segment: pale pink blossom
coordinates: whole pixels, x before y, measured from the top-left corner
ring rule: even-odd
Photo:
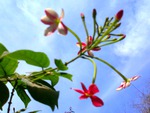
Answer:
[[[46,16],[42,17],[41,20],[44,24],[49,25],[51,25],[47,28],[46,29],[44,35],[46,36],[50,35],[54,32],[56,31],[56,28],[60,34],[65,35],[67,34],[68,30],[67,28],[62,21],[62,20],[64,16],[64,12],[63,8],[60,16],[60,18],[58,15],[55,11],[49,8],[48,8],[44,10],[46,11],[45,12]]]

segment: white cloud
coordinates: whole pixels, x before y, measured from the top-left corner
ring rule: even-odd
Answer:
[[[133,56],[140,55],[142,51],[144,52],[146,48],[150,47],[150,43],[149,38],[150,33],[149,32],[150,26],[150,22],[149,15],[150,5],[146,2],[147,0],[144,1],[140,1],[136,2],[136,4],[135,15],[130,15],[130,17],[125,19],[130,19],[126,21],[128,21],[128,25],[125,25],[127,26],[123,28],[126,29],[127,29],[127,38],[122,43],[118,44],[117,45],[115,49],[115,53],[120,56]]]

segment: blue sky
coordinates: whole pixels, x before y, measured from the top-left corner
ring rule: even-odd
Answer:
[[[94,7],[97,11],[97,19],[99,24],[102,25],[106,17],[111,17],[115,15],[120,9],[124,9],[124,13],[121,26],[117,31],[118,32],[126,34],[126,39],[114,45],[105,47],[100,51],[95,53],[95,56],[102,58],[112,64],[126,76],[131,77],[135,75],[139,75],[142,77],[133,83],[139,90],[143,92],[147,90],[146,87],[150,79],[149,75],[150,71],[148,67],[150,66],[150,43],[149,39],[150,19],[149,13],[150,9],[150,0],[104,0],[106,1],[100,0],[91,1],[85,0],[59,0],[55,1],[49,0],[6,0],[1,0],[0,3],[1,7],[0,8],[0,27],[0,42],[4,44],[8,49],[9,51],[13,51],[21,49],[30,49],[36,51],[41,51],[46,53],[49,57],[51,61],[51,66],[55,67],[53,61],[56,57],[57,59],[61,58],[65,62],[76,56],[79,48],[76,47],[76,40],[70,33],[65,37],[60,35],[56,33],[48,37],[43,36],[44,31],[47,26],[40,22],[40,18],[45,14],[43,9],[50,7],[56,11],[60,14],[62,7],[65,12],[65,16],[63,22],[80,36],[82,41],[84,41],[86,36],[82,23],[80,16],[80,12],[85,14],[88,29],[92,36],[93,27],[92,29],[93,23],[91,14]],[[115,90],[120,84],[122,80],[116,73],[104,64],[100,62],[96,62],[98,66],[98,73],[96,83],[101,92],[96,95],[102,98],[105,104],[102,108],[96,108],[92,105],[90,100],[80,100],[77,98],[81,95],[69,89],[72,88],[81,88],[80,82],[84,82],[86,86],[90,85],[92,80],[93,68],[91,63],[85,60],[80,59],[75,62],[69,65],[69,68],[68,72],[73,74],[73,83],[65,79],[60,79],[59,83],[56,87],[57,90],[60,90],[59,109],[54,111],[54,113],[65,113],[63,112],[68,111],[71,106],[76,113],[123,113],[124,110],[128,113],[138,112],[132,108],[133,103],[138,101],[140,93],[135,89],[132,85],[128,88],[119,92]],[[50,113],[51,109],[47,106],[40,104],[34,101],[28,105],[28,111],[35,110],[42,110],[41,113]],[[31,72],[40,69],[35,67],[26,65],[24,62],[21,62],[16,72],[23,73]],[[24,107],[22,103],[19,101],[17,96],[15,96],[14,101],[12,107],[19,109]],[[7,105],[5,107],[7,110]],[[2,112],[6,112],[5,110]]]

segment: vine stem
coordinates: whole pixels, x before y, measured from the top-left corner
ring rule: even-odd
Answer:
[[[124,81],[128,81],[128,79],[121,73],[114,67],[110,64],[104,60],[97,57],[92,57],[102,62],[108,66],[112,69],[119,75],[120,75],[120,76]]]
[[[11,103],[12,105],[12,99],[14,95],[15,89],[17,85],[18,81],[17,83],[17,78],[14,85],[14,86],[12,90],[9,102],[8,101],[8,106],[7,113],[10,113]],[[10,80],[9,82],[11,83]]]

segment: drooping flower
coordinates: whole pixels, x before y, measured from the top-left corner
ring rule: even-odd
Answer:
[[[45,12],[46,16],[42,17],[41,20],[44,24],[49,25],[50,25],[45,31],[44,35],[46,36],[50,35],[54,32],[56,31],[56,28],[60,34],[65,35],[67,34],[68,30],[67,28],[62,21],[62,20],[64,16],[64,12],[63,8],[62,10],[60,18],[57,13],[53,10],[49,8],[45,9]]]
[[[92,52],[93,51],[99,51],[101,48],[99,46],[95,47],[91,50],[87,50],[87,46],[92,46],[91,45],[93,44],[93,39],[90,35],[88,38],[88,42],[87,40],[88,44],[88,45],[87,44],[83,42],[81,43],[82,47],[82,49],[77,53],[80,54],[86,51],[87,51],[88,55],[90,56],[94,56]],[[79,42],[76,44],[79,48],[80,47],[80,43]]]
[[[127,83],[126,81],[123,81],[121,84],[116,90],[121,90],[130,86],[132,80],[133,81],[137,80],[137,79],[141,76],[134,76],[131,78],[127,79]]]
[[[81,99],[85,99],[90,98],[92,102],[95,107],[100,107],[104,105],[104,102],[102,101],[103,100],[98,97],[94,95],[99,92],[99,90],[95,84],[91,84],[88,89],[87,89],[83,83],[81,83],[82,89],[84,90],[74,89],[74,90],[79,93],[82,94],[79,98]]]

